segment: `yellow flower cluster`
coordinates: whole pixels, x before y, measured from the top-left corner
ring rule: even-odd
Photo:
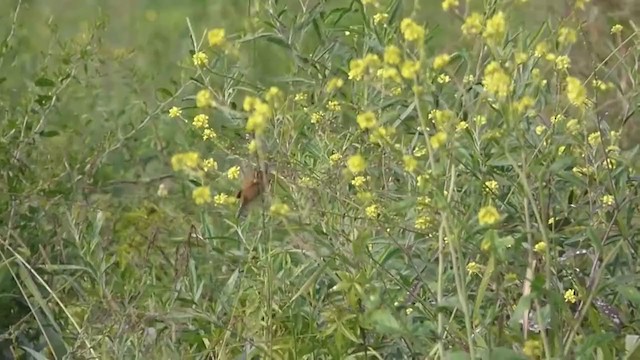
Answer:
[[[195,152],[187,152],[183,153],[179,153],[172,156],[171,160],[171,164],[174,171],[195,170],[199,167],[200,163],[200,157],[199,153]]]
[[[491,45],[496,45],[503,40],[506,30],[506,22],[504,13],[502,11],[498,11],[495,15],[487,20],[483,34],[483,38]]]
[[[493,61],[487,65],[484,70],[484,74],[483,85],[488,92],[499,99],[505,99],[509,94],[512,87],[511,78],[497,61]]]
[[[426,32],[424,28],[416,23],[410,18],[406,18],[401,21],[400,28],[402,34],[405,40],[411,42],[413,41],[420,42],[424,39]]]
[[[247,132],[254,132],[257,134],[261,134],[267,126],[267,121],[272,117],[272,110],[269,104],[256,97],[248,96],[244,99],[243,106],[243,110],[250,113],[247,121],[246,128]]]

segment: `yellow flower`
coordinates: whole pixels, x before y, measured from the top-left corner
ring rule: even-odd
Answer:
[[[179,108],[175,106],[174,106],[169,109],[169,117],[173,118],[181,116],[182,110]]]
[[[285,216],[289,214],[290,213],[290,209],[288,205],[281,203],[277,203],[272,205],[271,204],[270,211],[273,215],[280,216]]]
[[[449,62],[451,57],[449,54],[444,53],[439,55],[434,58],[433,64],[433,68],[437,70],[442,68],[446,66]]]
[[[395,133],[395,128],[391,126],[387,127],[379,127],[375,129],[374,129],[369,138],[372,143],[376,143],[381,144],[384,142],[391,142],[391,137],[396,134]]]
[[[222,193],[215,195],[213,200],[215,205],[217,206],[226,204],[230,203],[230,201],[231,197],[229,195]]]
[[[510,76],[505,71],[497,61],[493,61],[485,67],[484,74],[483,84],[488,92],[500,99],[506,98],[509,94],[512,88]]]
[[[338,162],[342,159],[342,155],[338,153],[333,153],[329,158],[330,161],[332,165],[337,163]]]
[[[244,98],[243,105],[243,110],[247,112],[252,111],[255,107],[255,105],[258,100],[256,97],[251,96],[247,96]]]
[[[366,65],[363,59],[352,59],[349,64],[349,67],[348,78],[356,81],[361,80],[364,75],[366,71]]]
[[[479,126],[485,125],[487,123],[487,119],[486,116],[480,115],[478,115],[473,118],[473,121]]]
[[[218,165],[216,161],[212,158],[207,158],[209,159],[204,160],[203,165],[203,170],[206,171],[212,170],[216,170],[218,169]]]
[[[442,8],[444,11],[448,11],[449,9],[458,7],[459,5],[459,1],[457,0],[443,0],[442,4]]]
[[[247,145],[247,150],[252,154],[256,152],[257,148],[257,143],[255,139],[252,139]]]
[[[371,129],[377,126],[377,120],[375,115],[372,111],[368,111],[357,115],[356,119],[361,129],[365,130],[366,129]]]
[[[469,128],[469,126],[467,122],[465,121],[460,121],[456,126],[456,132],[461,132]]]
[[[327,82],[326,89],[327,92],[331,92],[341,88],[344,84],[344,80],[340,78],[336,77],[335,77],[333,78],[332,78]]]
[[[311,123],[314,124],[321,122],[324,117],[324,112],[320,111],[315,111],[311,116]]]
[[[497,181],[493,180],[489,180],[484,183],[485,187],[485,192],[492,193],[496,193],[499,187]]]
[[[437,149],[444,145],[446,142],[448,137],[446,133],[442,131],[439,131],[430,138],[430,144],[433,149]]]
[[[547,244],[543,241],[539,241],[541,242],[536,243],[534,247],[534,251],[538,253],[543,253],[545,252],[547,248]]]
[[[197,205],[203,205],[203,204],[211,202],[212,198],[211,197],[211,193],[209,187],[205,186],[201,186],[195,188],[192,193],[192,197],[194,201]]]
[[[351,156],[347,161],[347,166],[350,172],[354,174],[358,174],[364,172],[367,166],[366,161],[362,155],[358,154]]]
[[[338,112],[341,111],[341,106],[339,101],[334,100],[330,100],[327,104],[327,109],[334,112]]]
[[[558,42],[562,45],[569,45],[574,44],[577,40],[577,34],[575,29],[568,27],[563,27],[558,30]]]
[[[500,215],[495,207],[491,205],[483,207],[479,210],[478,217],[480,225],[491,225],[497,223],[500,219]]]
[[[594,79],[592,82],[592,86],[597,89],[603,91],[607,90],[609,87],[609,85],[603,81],[599,79]]]
[[[418,61],[414,61],[406,60],[402,65],[400,70],[402,77],[406,78],[407,79],[413,79],[417,74],[420,69],[420,62]]]
[[[438,128],[447,127],[448,124],[453,122],[457,118],[454,112],[448,109],[442,110],[436,109],[429,112],[429,119],[433,120],[435,124]]]
[[[207,141],[205,140],[213,139],[217,137],[217,135],[214,130],[213,130],[209,128],[205,128],[202,135],[204,140]]]
[[[196,169],[200,162],[200,155],[196,152],[188,152],[176,154],[172,156],[171,161],[172,167],[174,171],[178,171],[188,169]]]
[[[206,128],[209,126],[208,123],[209,118],[207,115],[203,114],[199,114],[194,117],[192,124],[195,127],[199,129],[200,128]]]
[[[623,26],[619,24],[615,24],[611,29],[611,34],[618,34],[622,32],[623,28]]]
[[[580,124],[578,119],[574,118],[572,118],[567,122],[565,126],[569,134],[574,135],[576,135],[580,130]]]
[[[445,84],[449,82],[450,81],[450,77],[448,75],[444,74],[440,74],[437,78],[437,82],[441,84]]]
[[[225,39],[225,29],[221,28],[217,28],[209,31],[207,35],[209,44],[212,47],[216,46],[221,45],[224,43]]]
[[[587,95],[586,90],[581,81],[577,78],[569,76],[566,80],[566,86],[567,96],[571,104],[577,107],[583,107],[587,99]]]
[[[379,210],[379,206],[376,204],[372,204],[365,209],[365,214],[366,212],[367,217],[374,219],[378,217],[380,213]]]
[[[574,289],[568,289],[564,294],[564,298],[565,302],[574,304],[578,299],[578,297]]]
[[[400,28],[401,32],[403,36],[406,41],[423,41],[425,34],[425,29],[419,25],[415,23],[412,19],[406,18],[401,21]]]
[[[386,64],[392,65],[396,65],[400,64],[401,60],[402,54],[401,50],[396,46],[394,45],[390,45],[385,48],[383,56],[383,59]]]
[[[565,55],[561,55],[563,56],[558,56],[555,60],[555,68],[558,70],[566,70],[570,67],[570,63],[571,61],[569,57]]]
[[[240,173],[240,167],[238,166],[233,166],[227,170],[227,177],[232,180],[236,179],[239,177]]]
[[[615,198],[611,195],[607,194],[602,196],[601,201],[605,206],[612,206],[615,202]]]
[[[374,24],[375,25],[377,25],[382,22],[387,20],[389,17],[390,16],[386,13],[377,13],[373,16]]]
[[[195,66],[203,66],[207,64],[208,62],[208,57],[205,53],[201,52],[197,52],[193,55],[192,59]]]
[[[485,29],[483,35],[488,44],[494,44],[494,45],[503,40],[505,34],[506,26],[506,22],[504,13],[502,11],[498,11],[494,16],[487,20]]]
[[[529,56],[526,52],[518,52],[516,53],[515,53],[514,57],[516,64],[520,65],[524,63],[528,60]]]
[[[196,97],[196,105],[198,108],[209,107],[209,106],[213,105],[213,98],[211,93],[208,89],[204,89],[197,92]]]
[[[524,345],[523,348],[523,353],[527,356],[535,359],[540,357],[542,353],[542,347],[540,343],[540,341],[534,340],[527,340]]]
[[[417,207],[420,209],[425,209],[431,205],[431,198],[430,198],[427,196],[421,196],[417,198]]]
[[[519,100],[514,103],[514,107],[517,113],[521,114],[526,112],[534,105],[535,101],[532,97],[528,96],[524,96]]]
[[[271,86],[267,91],[265,95],[265,99],[268,103],[276,105],[277,104],[281,101],[284,96],[282,91],[277,87],[275,86]]]
[[[479,274],[482,268],[481,265],[477,264],[477,263],[472,261],[467,264],[466,269],[469,275]]]
[[[418,163],[418,162],[414,156],[410,155],[404,155],[403,158],[404,168],[406,172],[412,173],[416,170]]]
[[[415,224],[414,225],[416,229],[424,230],[428,228],[431,223],[431,221],[429,217],[425,216],[420,216],[415,220]]]
[[[601,136],[599,131],[595,131],[597,132],[590,133],[587,138],[587,142],[593,147],[595,147],[599,145],[601,141]]]
[[[546,129],[546,126],[544,125],[538,125],[537,127],[536,125],[535,131],[537,135],[542,135]]]
[[[480,34],[482,30],[483,26],[483,15],[477,12],[473,12],[465,19],[464,23],[461,27],[461,31],[462,31],[464,35],[469,36]]]
[[[377,71],[377,76],[378,76],[382,78],[384,80],[390,80],[394,82],[399,83],[402,81],[399,71],[394,67],[388,66],[386,66]]]
[[[366,178],[363,176],[357,176],[352,179],[351,184],[355,186],[357,188],[363,188],[366,182]]]
[[[262,133],[262,131],[266,128],[266,124],[267,122],[265,116],[262,115],[258,113],[253,113],[248,117],[246,126],[246,130],[249,132]]]
[[[549,46],[547,42],[542,41],[535,45],[534,55],[537,57],[542,57],[547,54],[549,50]]]

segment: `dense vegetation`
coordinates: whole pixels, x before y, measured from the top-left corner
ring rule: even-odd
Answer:
[[[638,181],[638,32],[633,21],[638,11],[633,2],[486,0],[126,1],[99,2],[0,0],[6,15],[0,27],[0,319],[0,358],[52,359],[178,359],[187,358],[368,359],[640,359]]]

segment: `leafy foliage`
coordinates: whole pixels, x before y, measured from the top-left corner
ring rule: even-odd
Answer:
[[[0,358],[36,358],[438,358],[442,359],[633,358],[638,352],[638,271],[637,84],[638,34],[632,21],[610,29],[587,15],[607,8],[601,4],[570,0],[563,16],[525,1],[484,2],[328,1],[150,2],[145,10],[123,1],[96,11],[87,4],[68,11],[16,0],[3,8],[14,8],[0,50],[0,105],[2,112],[0,151],[0,294]],[[239,212],[237,197],[249,205]]]

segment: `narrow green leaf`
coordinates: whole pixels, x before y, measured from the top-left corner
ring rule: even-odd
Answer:
[[[53,87],[57,84],[52,80],[44,77],[41,77],[34,81],[35,86],[40,87]]]
[[[326,260],[309,278],[300,288],[293,296],[285,306],[285,308],[292,304],[296,299],[304,293],[308,291],[311,287],[315,285],[317,281],[320,276],[324,271],[328,265],[328,263]]]
[[[484,274],[481,282],[478,289],[473,311],[473,316],[475,321],[479,321],[480,311],[480,307],[484,298],[485,294],[494,270],[495,270],[495,258],[494,254],[491,254],[489,261],[486,266]]]

